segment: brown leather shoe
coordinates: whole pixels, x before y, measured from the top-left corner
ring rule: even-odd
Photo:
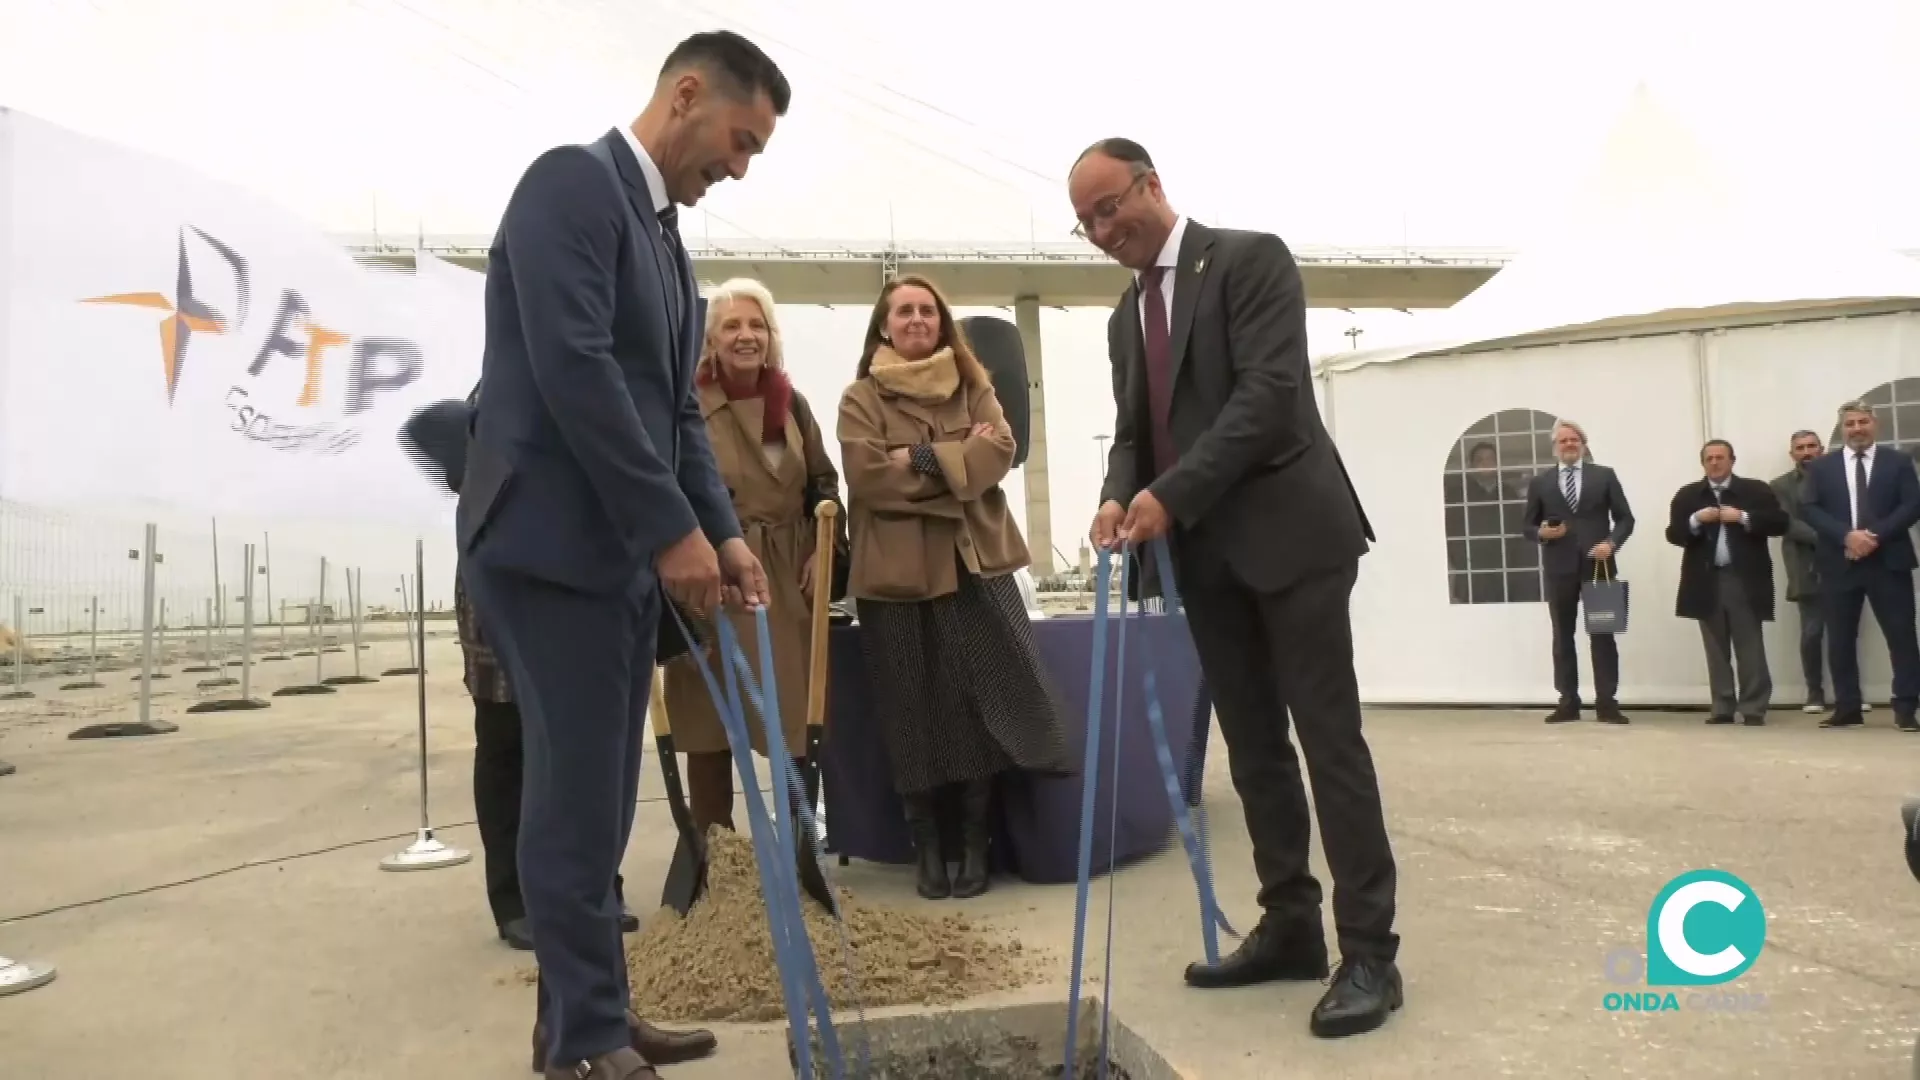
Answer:
[[[634,1049],[622,1048],[601,1056],[567,1065],[559,1065],[543,1070],[545,1080],[661,1080],[659,1074]]]
[[[669,1065],[694,1060],[711,1054],[717,1046],[717,1039],[711,1031],[703,1029],[681,1032],[670,1031],[655,1027],[629,1010],[627,1017],[633,1048],[649,1065]],[[532,1072],[547,1072],[545,1031],[537,1021],[532,1036]]]

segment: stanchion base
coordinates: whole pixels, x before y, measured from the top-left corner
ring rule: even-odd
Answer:
[[[146,736],[172,733],[178,730],[178,726],[163,720],[154,720],[149,722],[131,721],[112,722],[90,725],[77,729],[67,737],[71,740]]]
[[[325,678],[321,681],[325,684],[331,686],[354,685],[360,685],[374,683],[378,681],[377,677],[362,675],[344,675]]]
[[[220,670],[219,665],[194,665],[181,668],[182,673],[203,673],[212,672]]]
[[[269,654],[257,658],[259,662],[282,661],[290,658],[284,654]]]
[[[0,761],[0,777],[11,775],[16,771],[16,767],[10,763],[4,761]]]
[[[273,696],[302,696],[337,693],[334,687],[323,684],[307,684],[284,687],[273,692]]]
[[[154,681],[166,680],[172,677],[169,673],[161,672],[155,672],[148,676],[144,677]],[[144,676],[139,675],[135,675],[128,681],[137,683],[141,681]]]
[[[185,712],[194,714],[232,711],[243,711],[263,709],[270,707],[270,702],[255,698],[236,698],[199,702],[186,708]]]
[[[21,690],[0,693],[0,701],[9,700],[20,700],[31,699],[35,697],[34,693],[30,691]]]
[[[406,666],[404,667],[398,667],[381,672],[383,677],[387,677],[416,675],[420,674],[420,669],[416,666]]]
[[[239,660],[232,660],[226,662],[225,666],[229,668],[236,668],[244,665],[245,661]]]
[[[58,972],[53,965],[28,961],[13,961],[0,956],[0,997],[27,992],[53,982]]]
[[[322,650],[324,653],[342,653],[346,651],[343,647],[335,646],[330,646]]]
[[[415,842],[403,851],[387,857],[380,862],[381,869],[387,871],[409,871],[433,869],[463,864],[471,860],[471,853],[467,850],[446,845],[435,838],[431,829],[423,829],[418,832]]]
[[[222,676],[216,678],[201,680],[196,683],[196,689],[210,689],[238,685],[239,680],[230,677]]]
[[[300,650],[290,655],[294,658],[308,658],[317,655],[313,650]]]
[[[362,644],[358,646],[358,650],[364,651],[368,650],[372,647],[366,644]]]
[[[59,690],[64,691],[91,689],[104,689],[104,684],[96,680],[90,679],[66,683],[59,686]]]

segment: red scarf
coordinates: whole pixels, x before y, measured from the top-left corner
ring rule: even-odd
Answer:
[[[749,383],[742,383],[719,374],[718,362],[701,370],[698,380],[701,385],[719,384],[729,401],[754,398],[762,398],[764,415],[762,435],[763,445],[785,444],[786,427],[793,391],[790,380],[783,372],[763,366],[757,379]]]

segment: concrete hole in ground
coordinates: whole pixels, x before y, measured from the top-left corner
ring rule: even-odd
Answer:
[[[1098,1000],[1083,1000],[1078,1023],[1076,1069],[1069,1078],[1062,1066],[1067,1013],[1063,1004],[1035,1004],[899,1015],[860,1021],[835,1019],[835,1027],[849,1080],[1096,1080],[1099,1076],[1100,1005]],[[1116,1012],[1109,1019],[1107,1080],[1190,1080],[1127,1026]],[[814,1075],[822,1080],[832,1080],[816,1029],[812,1037]],[[860,1068],[862,1040],[867,1048],[868,1068]]]

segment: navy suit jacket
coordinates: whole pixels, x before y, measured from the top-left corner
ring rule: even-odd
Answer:
[[[1816,534],[1815,563],[1821,578],[1831,580],[1859,570],[1913,570],[1917,563],[1909,531],[1920,519],[1920,475],[1916,474],[1914,459],[1890,445],[1880,444],[1876,449],[1864,504],[1865,515],[1860,527],[1874,533],[1880,544],[1873,554],[1859,561],[1845,558],[1845,536],[1854,528],[1847,476],[1852,467],[1851,450],[1834,450],[1810,463],[1801,493],[1800,515]]]
[[[587,593],[617,593],[631,587],[663,550],[698,528],[716,545],[741,534],[731,500],[714,461],[693,377],[703,332],[692,274],[678,263],[657,216],[641,166],[616,129],[593,144],[550,149],[530,166],[513,192],[489,253],[485,292],[486,346],[456,519],[461,556],[479,568],[516,572]]]

